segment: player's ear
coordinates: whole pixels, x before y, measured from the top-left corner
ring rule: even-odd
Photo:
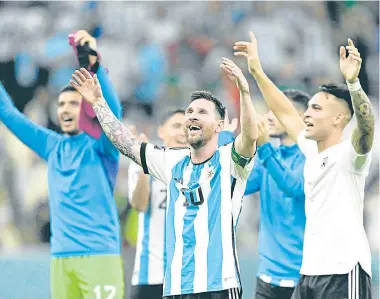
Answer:
[[[218,123],[217,127],[216,128],[216,133],[221,133],[219,132],[223,131],[224,127],[224,120],[220,120]]]
[[[338,113],[335,117],[334,116],[333,125],[338,125],[344,122],[345,118],[345,115],[343,113]]]

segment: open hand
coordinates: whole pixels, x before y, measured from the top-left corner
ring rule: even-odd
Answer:
[[[222,59],[222,63],[220,66],[222,69],[228,76],[236,85],[241,92],[249,92],[249,85],[244,75],[239,67],[231,60],[227,58],[223,57]]]
[[[92,105],[99,101],[99,99],[102,99],[103,97],[102,91],[96,74],[92,77],[90,73],[86,69],[82,68],[80,70],[76,70],[73,74],[70,83],[82,96],[86,101]]]
[[[340,69],[342,73],[345,78],[349,83],[353,83],[356,81],[360,71],[361,67],[362,59],[360,58],[360,54],[358,50],[355,46],[353,42],[349,37],[348,39],[348,46],[345,47],[341,46],[340,49]],[[346,56],[346,50],[347,50],[349,54],[347,58]]]
[[[259,57],[257,44],[257,40],[253,32],[251,30],[249,33],[251,41],[252,42],[240,41],[236,42],[233,49],[235,50],[234,56],[242,56],[247,58],[248,68],[250,73],[253,75],[258,72],[263,70],[262,69]]]

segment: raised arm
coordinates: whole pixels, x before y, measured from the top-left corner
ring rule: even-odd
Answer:
[[[357,154],[367,154],[372,148],[374,136],[375,120],[373,109],[371,104],[366,94],[361,87],[358,77],[360,71],[362,60],[359,53],[352,40],[348,38],[348,46],[344,47],[340,46],[340,69],[346,80],[351,96],[354,111],[356,118],[356,126],[354,129],[351,140],[353,146]],[[346,48],[349,54],[346,58]]]
[[[75,71],[70,82],[70,83],[82,96],[87,102],[91,104],[101,125],[104,132],[109,139],[120,152],[131,159],[136,163],[141,166],[140,151],[141,147],[141,143],[114,114],[105,100],[103,96],[102,90],[96,74],[92,77],[90,73],[85,69],[81,67],[80,71]]]
[[[38,125],[29,120],[25,115],[18,111],[2,84],[0,82],[0,119],[4,124],[18,139],[35,152],[43,159],[47,160],[50,152],[57,143],[60,137],[60,135],[52,131]]]
[[[120,120],[122,116],[122,109],[119,98],[116,91],[113,86],[108,74],[107,70],[100,64],[100,57],[98,53],[96,56],[89,54],[88,57],[89,57],[88,61],[91,66],[91,70],[97,74],[97,77],[100,83],[104,98],[109,106],[114,115]],[[90,35],[86,30],[81,30],[76,32],[74,36],[74,43],[82,46],[87,42],[91,50],[97,52],[97,46],[96,39]],[[97,143],[99,150],[104,154],[116,158],[119,152],[103,132]]]
[[[256,120],[256,112],[253,105],[250,94],[249,87],[248,83],[241,70],[232,60],[223,57],[221,67],[222,69],[237,86],[240,92],[240,122],[241,130],[240,134],[236,137],[235,142],[235,149],[238,154],[244,157],[250,158],[254,156],[256,148],[256,141],[258,137],[258,132]]]
[[[104,67],[100,66],[97,72],[97,77],[101,86],[103,93],[105,99],[111,111],[116,117],[116,118],[120,120],[122,116],[122,108],[118,97],[116,92]],[[111,156],[115,158],[118,157],[118,151],[117,149],[103,131],[103,132],[98,142],[101,152],[107,155]]]
[[[261,65],[258,53],[257,41],[252,31],[250,34],[251,42],[240,41],[235,43],[234,50],[237,51],[233,54],[236,56],[243,56],[247,58],[249,71],[256,81],[259,88],[269,109],[272,110],[293,140],[297,141],[297,138],[299,134],[306,126],[291,102],[276,86],[267,76],[264,72]]]

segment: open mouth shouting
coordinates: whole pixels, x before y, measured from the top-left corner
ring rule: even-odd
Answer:
[[[306,126],[306,130],[310,130],[313,126],[313,124],[311,122],[307,121],[305,121]]]
[[[73,125],[73,117],[67,114],[61,116],[61,120],[62,126],[67,127]]]

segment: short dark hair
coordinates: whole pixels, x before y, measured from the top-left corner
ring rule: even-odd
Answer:
[[[67,85],[65,86],[60,90],[59,95],[65,92],[77,92],[77,91],[74,87],[70,85]]]
[[[293,101],[294,102],[300,104],[303,109],[306,110],[307,110],[309,101],[310,101],[311,97],[308,93],[295,89],[287,89],[283,91],[284,95]]]
[[[337,98],[346,102],[350,111],[352,117],[354,114],[354,112],[350,93],[347,86],[345,84],[341,84],[334,82],[329,82],[329,83],[319,86],[320,91],[333,95]]]
[[[185,110],[181,109],[174,109],[176,110],[171,110],[165,113],[161,119],[160,125],[162,125],[170,118],[174,115],[178,113],[185,115],[183,114],[185,114]]]
[[[192,92],[190,97],[192,102],[199,99],[204,99],[213,102],[215,106],[217,113],[220,115],[221,119],[224,119],[225,117],[226,108],[223,105],[217,98],[213,96],[211,92],[207,91],[194,91],[196,92]]]

